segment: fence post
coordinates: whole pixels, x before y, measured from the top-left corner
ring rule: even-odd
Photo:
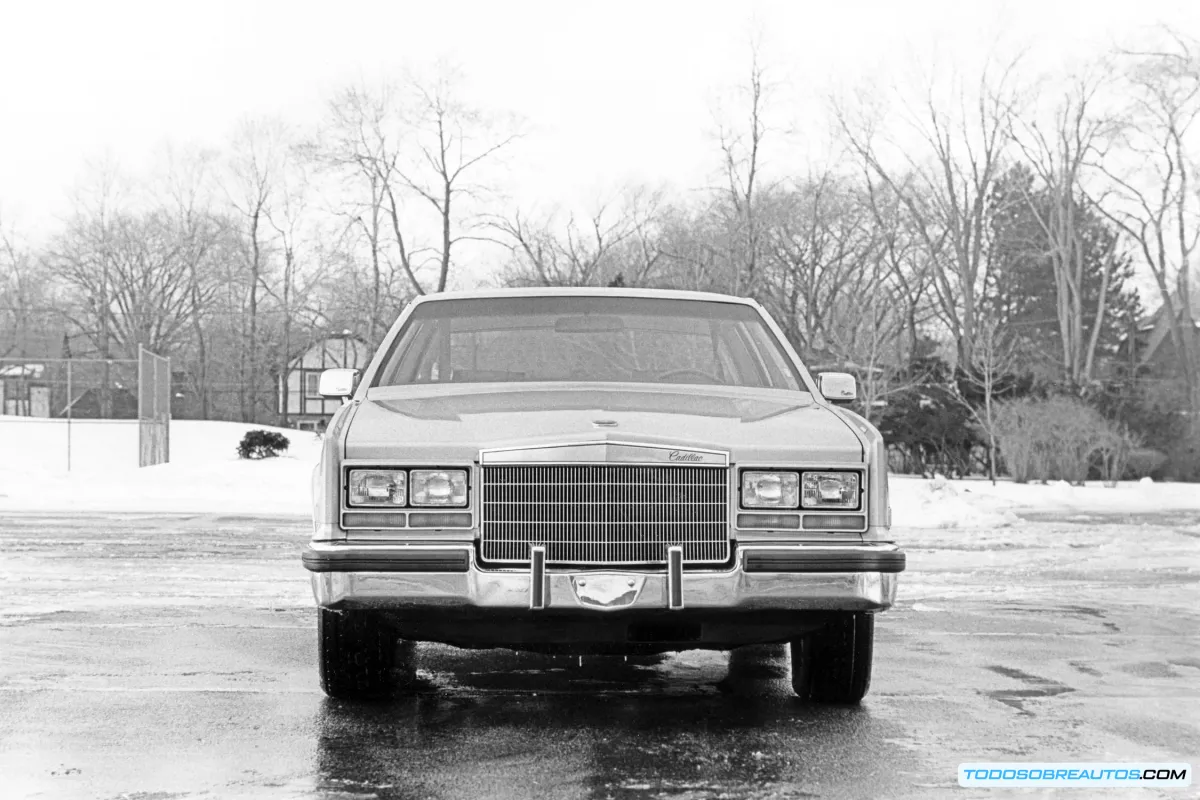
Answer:
[[[139,435],[139,465],[143,467],[166,463],[169,459],[170,387],[170,376],[169,359],[155,354],[139,345],[138,362],[138,413]]]
[[[163,362],[166,373],[165,380],[160,383],[160,388],[164,388],[165,394],[165,407],[163,411],[163,463],[170,463],[170,427],[172,394],[170,358],[166,357]]]
[[[145,391],[146,383],[145,366],[146,360],[144,347],[139,342],[137,357],[137,410],[138,432],[138,467],[145,467],[148,463],[147,437],[148,433],[146,424]]]
[[[67,471],[71,471],[71,449],[72,443],[71,439],[72,431],[73,403],[72,362],[68,358],[67,363]]]

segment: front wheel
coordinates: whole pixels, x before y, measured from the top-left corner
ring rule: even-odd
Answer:
[[[791,642],[792,686],[797,696],[815,703],[828,704],[858,704],[867,693],[869,687],[873,650],[874,615],[861,612],[839,612],[823,627]]]
[[[391,692],[394,682],[393,670],[398,667],[405,668],[407,664],[400,663],[406,656],[398,657],[399,636],[378,613],[366,610],[337,610],[318,608],[318,625],[319,668],[322,687],[326,694],[337,699],[357,700],[383,697]]]

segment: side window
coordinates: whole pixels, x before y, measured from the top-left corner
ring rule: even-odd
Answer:
[[[430,347],[430,343],[437,330],[438,325],[425,322],[419,322],[409,327],[402,337],[394,344],[386,366],[375,379],[373,386],[431,382],[431,375],[434,371],[433,366],[437,353]]]

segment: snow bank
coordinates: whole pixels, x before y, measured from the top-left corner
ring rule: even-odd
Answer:
[[[996,504],[1003,503],[1017,511],[1103,513],[1148,513],[1173,510],[1200,510],[1200,483],[1156,483],[1148,479],[1140,481],[1124,481],[1113,487],[1106,487],[1100,482],[1089,482],[1084,486],[1073,486],[1063,481],[1046,485],[1028,484],[1024,485],[1002,480],[994,486],[987,480],[965,480],[952,482],[960,492],[968,491],[983,502]]]
[[[893,476],[889,482],[892,525],[900,527],[955,528],[1004,527],[1020,520],[1012,510],[986,502],[968,490],[960,490],[956,483],[940,477],[929,480],[912,479],[907,476]]]
[[[71,472],[66,471],[66,423],[59,420],[38,420],[0,416],[0,510],[78,511],[200,512],[307,515],[310,509],[310,476],[320,450],[320,440],[314,433],[231,422],[173,421],[170,430],[171,463],[147,468],[137,467],[137,423],[72,423]],[[288,453],[278,458],[250,461],[238,459],[235,449],[245,432],[254,429],[278,430],[291,441]]]
[[[1000,479],[995,485],[985,479],[949,480],[939,476],[933,479],[893,475],[890,480],[893,525],[903,527],[938,528],[966,528],[1006,526],[1018,521],[1022,514],[1145,514],[1177,510],[1200,511],[1200,484],[1129,481],[1108,488],[1099,482],[1090,482],[1083,486],[1072,486],[1064,482],[1047,485],[1019,484]]]

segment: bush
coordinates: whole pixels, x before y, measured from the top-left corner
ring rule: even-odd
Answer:
[[[1067,397],[1053,397],[1045,400],[1019,399],[998,404],[995,417],[996,437],[1005,463],[1011,476],[1018,482],[1058,480],[1080,483],[1086,480],[1094,455],[1103,448],[1111,456],[1108,468],[1123,470],[1129,448],[1116,443],[1121,437],[1096,410],[1076,399]]]
[[[889,458],[895,472],[931,475],[939,472],[952,476],[970,474],[974,460],[973,454],[985,443],[978,436],[969,411],[949,388],[951,370],[942,360],[932,357],[915,360],[911,366],[911,375],[920,377],[917,383],[890,396],[877,425],[889,446]]]
[[[245,459],[258,459],[275,457],[288,449],[290,442],[286,437],[277,432],[262,430],[253,430],[246,433],[237,448],[239,457]]]
[[[1141,435],[1130,432],[1128,428],[1122,424],[1109,422],[1106,430],[1100,432],[1095,453],[1100,478],[1108,485],[1115,485],[1129,470],[1134,461],[1134,455],[1144,443],[1144,439]]]
[[[1139,447],[1133,449],[1130,455],[1125,477],[1133,479],[1139,479],[1157,474],[1161,475],[1161,470],[1167,462],[1168,458],[1166,454],[1156,449],[1145,447]]]
[[[1144,438],[1144,446],[1164,453],[1188,435],[1188,424],[1186,418],[1178,412],[1187,406],[1186,390],[1175,381],[1145,380],[1132,381],[1126,380],[1104,384],[1088,400],[1108,419],[1119,421]]]
[[[1194,433],[1181,437],[1167,449],[1167,461],[1161,472],[1161,476],[1167,480],[1187,482],[1200,482],[1200,433]]]

